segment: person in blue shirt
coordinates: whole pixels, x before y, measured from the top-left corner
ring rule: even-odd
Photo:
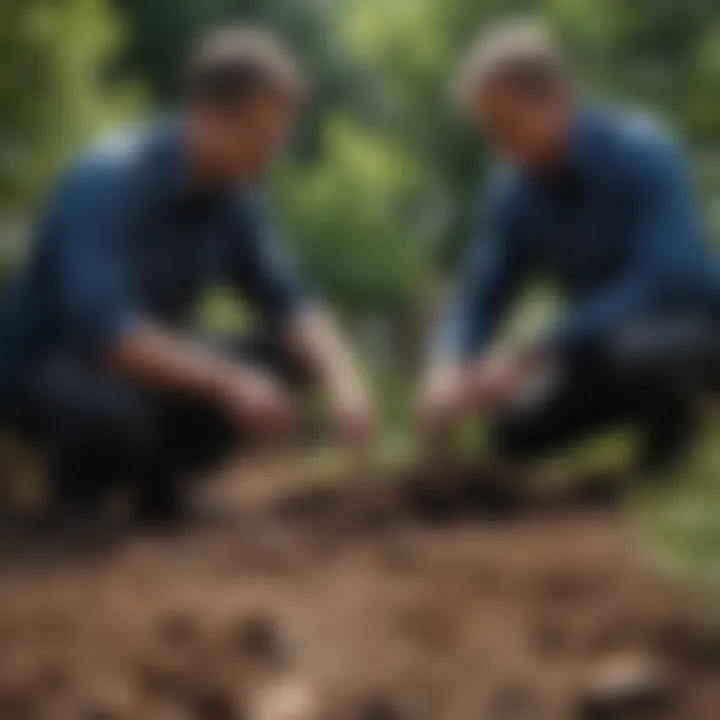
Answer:
[[[468,411],[486,411],[493,422],[495,445],[503,456],[527,459],[552,450],[612,424],[637,423],[644,437],[637,462],[648,471],[675,461],[695,428],[696,394],[713,381],[720,359],[716,321],[720,307],[720,272],[706,242],[682,152],[674,137],[657,121],[640,114],[586,102],[575,92],[568,66],[549,31],[533,21],[515,21],[492,30],[473,46],[458,75],[456,91],[465,110],[488,134],[500,157],[479,204],[479,218],[460,284],[434,336],[432,356],[421,386],[418,411],[421,426],[429,438],[441,438],[458,417]],[[519,347],[498,347],[492,340],[502,313],[531,278],[553,279],[565,302],[553,324]]]
[[[298,421],[291,390],[299,381],[314,380],[324,394],[334,428],[351,446],[367,442],[374,426],[373,408],[360,372],[329,313],[308,290],[282,248],[256,190],[260,178],[284,143],[303,94],[303,79],[291,53],[267,32],[230,27],[214,31],[199,44],[188,70],[185,104],[177,116],[102,141],[72,164],[50,195],[29,260],[0,308],[0,413],[6,424],[41,436],[51,461],[52,486],[60,507],[93,511],[116,481],[129,478],[137,485],[139,509],[152,517],[178,510],[185,478],[229,452],[239,440],[275,441],[289,436]],[[221,344],[192,338],[191,316],[203,291],[216,284],[232,284],[257,311],[263,329],[259,336]]]

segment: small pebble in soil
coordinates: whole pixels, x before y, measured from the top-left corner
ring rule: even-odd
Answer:
[[[669,700],[669,681],[655,662],[651,658],[640,655],[624,655],[605,660],[593,671],[585,688],[581,691],[577,703],[577,717],[581,720],[649,720],[665,707]]]

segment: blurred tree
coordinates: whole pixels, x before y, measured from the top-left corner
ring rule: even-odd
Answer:
[[[257,0],[5,0],[0,8],[0,204],[24,208],[59,162],[79,141],[109,120],[118,121],[128,106],[127,93],[104,81],[108,64],[121,73],[111,79],[140,76],[158,103],[169,104],[177,97],[183,57],[200,30],[227,20],[271,26],[289,41],[308,68],[315,88],[291,164],[279,172],[277,186],[290,232],[309,271],[339,305],[352,312],[364,306],[391,313],[412,304],[427,286],[438,252],[450,264],[464,242],[467,211],[486,162],[485,148],[467,125],[456,118],[444,92],[453,66],[479,28],[501,15],[534,12],[545,16],[559,28],[591,84],[601,92],[662,108],[706,159],[720,140],[720,106],[715,99],[720,80],[720,10],[716,0],[658,0],[630,3],[622,0]],[[701,175],[710,191],[720,185],[714,165]]]
[[[626,97],[636,103],[643,102],[664,111],[690,139],[697,143],[720,140],[720,108],[714,96],[720,84],[720,7],[715,0],[690,0],[681,4],[670,0],[630,3],[619,0],[551,0],[548,4],[550,16],[564,32],[573,51],[585,70],[608,94]]]
[[[103,72],[120,39],[120,28],[102,0],[5,0],[0,7],[0,208],[6,213],[25,209],[62,160],[98,128],[128,113],[137,98],[136,93],[128,87],[109,87],[104,83]]]
[[[420,201],[429,191],[427,174],[422,166],[376,135],[370,134],[342,115],[326,119],[319,162],[311,166],[295,166],[283,173],[279,181],[279,195],[286,209],[287,224],[293,228],[300,253],[314,279],[347,312],[398,312],[411,303],[428,275],[429,268],[426,208]]]

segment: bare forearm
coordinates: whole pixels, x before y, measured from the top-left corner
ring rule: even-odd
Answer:
[[[311,310],[297,317],[288,329],[286,337],[291,351],[308,370],[325,391],[334,392],[354,387],[360,389],[363,385],[362,375],[336,323],[329,314],[319,310]]]
[[[361,374],[338,328],[329,316],[319,311],[312,311],[298,317],[288,331],[288,341],[292,350],[315,377],[324,396],[332,425],[340,440],[353,450],[367,450],[375,435],[375,415],[373,405]]]
[[[147,385],[202,396],[215,396],[220,392],[224,382],[238,372],[236,367],[228,360],[205,349],[193,342],[151,323],[142,323],[128,333],[109,349],[106,356],[108,364],[115,372]]]
[[[429,362],[420,375],[421,387],[426,387],[440,384],[444,385],[449,380],[457,381],[467,375],[468,363],[462,363],[452,358],[435,358]]]

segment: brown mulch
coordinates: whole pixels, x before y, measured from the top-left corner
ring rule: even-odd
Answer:
[[[0,555],[0,720],[591,720],[599,719],[710,720],[720,719],[720,652],[692,599],[648,566],[635,547],[614,504],[616,492],[598,477],[543,497],[498,475],[465,471],[412,472],[389,482],[369,481],[314,487],[270,483],[251,501],[240,496],[226,517],[164,535],[100,533],[90,537],[32,537],[7,530]],[[625,685],[597,690],[597,682],[615,663]],[[638,664],[652,675],[634,683],[630,669]],[[246,487],[263,485],[264,477],[243,478]]]

